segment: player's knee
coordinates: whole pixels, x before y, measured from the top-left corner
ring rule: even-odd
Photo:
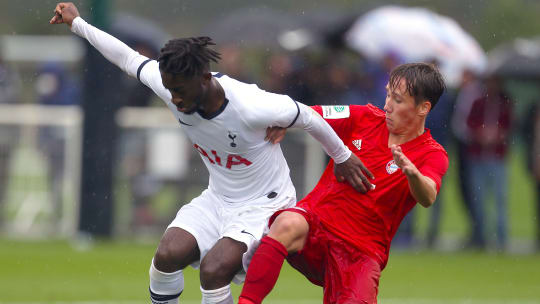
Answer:
[[[225,256],[220,257],[216,257],[210,258],[205,257],[201,263],[200,268],[201,284],[204,289],[212,289],[221,287],[229,283],[237,272],[240,270],[241,266],[236,262],[232,261]]]
[[[178,228],[173,229],[168,229],[165,233],[159,244],[158,248],[154,256],[154,266],[159,270],[163,272],[174,272],[184,268],[199,259],[200,254],[197,243],[194,237],[186,231]]]
[[[283,244],[289,252],[294,252],[300,250],[303,246],[306,237],[309,231],[309,226],[305,218],[300,214],[292,212],[284,212],[276,218],[270,229],[269,237],[275,239]]]
[[[154,264],[156,268],[157,269],[164,272],[171,272],[172,264],[174,264],[174,258],[175,254],[174,249],[173,247],[168,245],[169,244],[161,244],[161,242],[154,256]]]
[[[285,212],[277,217],[275,221],[272,225],[270,229],[270,235],[275,235],[282,236],[287,235],[293,239],[301,236],[307,233],[309,229],[307,222],[303,216],[297,213],[289,212]]]
[[[154,256],[154,264],[157,269],[164,272],[173,272],[184,268],[188,265],[182,261],[182,256],[181,251],[178,245],[171,242],[161,242]]]

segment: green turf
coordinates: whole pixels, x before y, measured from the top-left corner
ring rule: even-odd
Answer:
[[[391,255],[387,269],[383,272],[380,293],[381,298],[417,298],[448,299],[520,300],[540,300],[540,255],[515,256],[473,253],[451,253],[445,254],[425,252],[416,254],[412,253]]]
[[[111,302],[129,301],[135,303],[144,303],[147,297],[147,269],[154,250],[154,244],[142,244],[122,242],[99,242],[90,249],[77,249],[69,243],[61,241],[16,241],[2,239],[0,243],[0,303],[32,302],[37,303],[70,302],[80,301]],[[380,303],[408,302],[437,303],[483,303],[512,301],[522,303],[540,299],[540,255],[502,255],[471,253],[396,252],[392,254],[387,268],[383,273],[380,286]],[[321,299],[322,291],[319,287],[313,286],[287,265],[267,303],[304,303]],[[200,298],[197,272],[189,268],[186,273],[186,289],[182,297],[189,303],[196,303]],[[234,286],[233,293],[237,298],[239,286]]]
[[[41,301],[45,302],[62,301],[130,301],[142,301],[147,298],[148,278],[148,267],[155,248],[153,244],[99,242],[90,249],[77,249],[69,243],[60,241],[50,242],[29,242],[6,240],[0,240],[0,303],[11,302],[28,302]],[[289,299],[317,298],[322,292],[304,280],[290,269],[286,269],[275,294],[278,298],[284,295]],[[198,272],[189,268],[185,271],[186,289],[182,297],[187,300],[195,300],[200,299]],[[240,290],[234,285],[235,297]]]

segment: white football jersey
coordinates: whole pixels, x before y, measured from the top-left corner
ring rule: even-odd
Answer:
[[[213,75],[223,88],[225,93],[225,102],[220,110],[208,118],[202,113],[185,114],[179,111],[171,101],[171,93],[163,87],[157,61],[152,60],[139,70],[139,79],[155,91],[168,106],[200,155],[209,172],[209,188],[229,202],[245,202],[274,192],[282,194],[285,190],[294,196],[294,189],[289,174],[289,169],[279,144],[273,144],[264,140],[267,126],[275,126],[290,127],[299,115],[299,106],[289,96],[270,93],[260,89],[255,85],[243,83],[220,73]]]
[[[179,112],[172,102],[170,92],[163,86],[158,62],[141,55],[114,37],[88,24],[82,18],[78,17],[73,20],[71,31],[84,38],[109,60],[131,76],[136,77],[155,92],[168,106],[192,142],[194,147],[200,154],[210,173],[209,188],[228,202],[244,202],[259,198],[272,192],[276,192],[281,195],[287,192],[294,197],[295,191],[289,176],[289,170],[279,145],[272,144],[264,140],[267,127],[271,126],[303,128],[322,144],[324,149],[334,160],[338,164],[347,160],[352,153],[322,117],[305,105],[297,103],[288,96],[270,93],[260,89],[255,85],[246,84],[218,73],[213,75],[224,89],[226,100],[222,108],[209,118],[200,113],[186,114]]]

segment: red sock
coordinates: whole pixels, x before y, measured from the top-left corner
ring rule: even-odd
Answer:
[[[261,303],[265,296],[269,294],[277,281],[283,263],[288,253],[285,247],[279,242],[267,236],[264,236],[250,263],[246,278],[240,297],[239,303],[252,303],[257,304]],[[247,300],[252,302],[241,302]]]

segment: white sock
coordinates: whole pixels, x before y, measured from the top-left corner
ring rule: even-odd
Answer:
[[[223,287],[218,289],[212,290],[206,290],[201,287],[202,297],[202,304],[234,304],[230,289],[230,285],[227,285]]]
[[[184,279],[183,275],[182,270],[177,271],[172,273],[168,273],[162,272],[155,268],[154,264],[152,259],[151,267],[149,271],[150,281],[150,297],[153,304],[178,304],[178,298],[182,292],[184,288]]]

